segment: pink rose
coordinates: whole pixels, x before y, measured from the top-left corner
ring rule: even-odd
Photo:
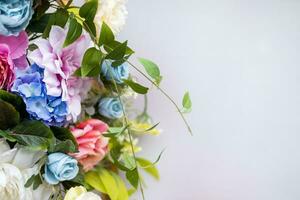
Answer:
[[[28,37],[25,31],[23,31],[17,36],[6,36],[0,35],[0,89],[2,89],[9,90],[15,78],[15,74],[14,72],[15,68],[23,68],[27,67],[27,63],[25,54],[28,47]]]
[[[0,44],[0,89],[2,89],[9,90],[12,85],[13,81],[15,78],[14,71],[14,67],[10,54],[10,50],[8,46],[4,44]]]
[[[79,146],[78,148],[79,152],[70,154],[72,156],[78,160],[83,166],[84,171],[87,171],[91,169],[103,159],[108,151],[108,138],[104,137],[102,134],[108,130],[108,125],[100,120],[94,119],[88,119],[71,128],[72,133],[76,139]]]

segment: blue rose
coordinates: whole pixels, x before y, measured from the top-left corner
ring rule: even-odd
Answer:
[[[101,115],[111,119],[115,119],[120,118],[123,116],[123,112],[121,102],[116,98],[102,98],[99,103],[98,110]]]
[[[31,118],[35,119],[40,120],[49,125],[62,126],[66,122],[66,118],[68,114],[68,110],[67,103],[63,101],[61,97],[56,97],[47,95],[45,84],[42,80],[43,80],[43,69],[38,66],[39,65],[33,64],[28,70],[24,71],[19,71],[13,86],[11,90],[19,94],[23,99],[26,105],[26,109],[29,114]]]
[[[108,61],[104,61],[102,65],[101,72],[105,78],[107,80],[111,80],[113,79],[117,82],[115,83],[121,84],[123,83],[123,79],[127,79],[129,76],[129,69],[127,64],[125,63],[124,63],[121,65],[116,67],[112,67],[111,64],[112,63]]]
[[[76,177],[79,171],[78,163],[76,159],[75,159],[70,156],[63,153],[53,153],[49,155],[48,154],[48,159],[45,166],[45,172],[44,177],[46,182],[53,185],[58,183],[62,181],[71,180]]]
[[[27,27],[31,18],[33,13],[32,4],[32,0],[1,0],[0,3],[0,34],[8,36],[9,35],[17,35],[23,30]]]

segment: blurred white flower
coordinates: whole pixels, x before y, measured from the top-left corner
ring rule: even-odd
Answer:
[[[101,29],[102,23],[105,22],[112,30],[114,34],[116,34],[120,32],[126,21],[126,17],[128,13],[126,8],[125,5],[127,1],[128,0],[98,0],[98,7],[97,12],[94,19],[94,24],[95,22],[97,32],[97,36],[99,36]]]
[[[87,192],[87,191],[84,187],[80,186],[75,186],[77,187],[73,187],[68,190],[64,199],[65,200],[101,200],[100,196],[99,196],[92,192]]]
[[[33,190],[32,186],[28,188],[24,186],[28,179],[34,174],[38,174],[38,167],[34,164],[43,156],[44,152],[31,151],[18,147],[11,149],[5,140],[1,139],[0,142],[0,199],[11,200],[48,200],[52,192],[52,187],[45,184],[41,184],[36,190]]]

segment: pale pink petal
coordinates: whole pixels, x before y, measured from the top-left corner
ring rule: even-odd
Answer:
[[[49,34],[49,41],[54,50],[57,49],[61,49],[63,47],[63,43],[64,43],[66,37],[66,33],[64,29],[58,26],[52,26],[51,30]]]
[[[41,67],[44,68],[42,64],[43,60],[43,57],[39,49],[37,49],[35,50],[28,55],[28,58]]]

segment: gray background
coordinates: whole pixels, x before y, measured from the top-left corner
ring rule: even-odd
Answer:
[[[158,137],[147,137],[142,141],[144,150],[143,154],[154,160],[161,150],[166,147],[166,151],[158,165],[161,173],[161,181],[157,182],[147,177],[146,198],[153,200],[300,200],[300,153],[299,149],[300,111],[300,73],[299,69],[300,57],[300,0],[294,0],[147,0],[129,0],[128,5],[129,15],[127,24],[120,38],[129,40],[129,45],[136,50],[138,56],[150,58],[158,63],[165,78],[161,85],[180,103],[184,90],[189,89],[194,104],[192,113],[188,117],[194,130],[194,137],[189,135],[173,107],[155,89],[150,96],[151,112],[155,120],[161,122],[160,128],[165,131]],[[135,199],[142,199],[138,195]]]

